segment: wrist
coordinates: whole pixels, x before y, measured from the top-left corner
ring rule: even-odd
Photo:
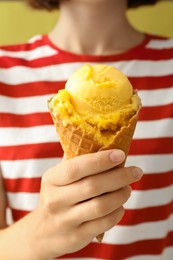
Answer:
[[[15,255],[15,259],[21,260],[25,259],[26,260],[32,260],[30,259],[39,260],[46,260],[48,259],[41,258],[38,253],[39,241],[35,241],[34,238],[35,236],[33,232],[32,226],[32,212],[25,217],[17,222],[6,228],[2,230],[0,230],[0,259],[7,260],[13,260]]]

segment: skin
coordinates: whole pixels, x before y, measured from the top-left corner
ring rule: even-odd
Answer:
[[[119,53],[126,51],[142,42],[145,36],[140,32],[136,31],[130,24],[126,16],[127,4],[127,0],[98,0],[94,1],[90,0],[68,0],[70,1],[62,0],[60,6],[61,11],[60,13],[60,17],[54,29],[49,34],[51,41],[60,48],[70,52],[78,54],[101,55],[107,55]]]
[[[61,163],[50,169],[43,175],[41,186],[40,197],[37,208],[25,217],[14,224],[7,228],[5,218],[5,211],[6,199],[2,181],[0,183],[0,259],[6,260],[14,260],[14,255],[16,260],[42,260],[69,253],[76,251],[84,247],[92,241],[97,235],[107,231],[119,222],[124,214],[124,210],[123,206],[130,196],[131,192],[130,184],[140,180],[142,174],[142,170],[136,167],[128,167],[116,168],[125,158],[124,153],[119,150],[110,150],[77,157]],[[50,39],[60,48],[77,54],[104,55],[123,52],[140,43],[143,39],[143,35],[132,28],[125,16],[126,6],[126,0],[109,0],[109,6],[107,0],[68,0],[60,3],[61,15],[59,21],[49,35]]]

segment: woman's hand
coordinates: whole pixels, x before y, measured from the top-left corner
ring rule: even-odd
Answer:
[[[39,205],[33,213],[32,230],[32,242],[34,246],[35,253],[37,257],[34,259],[47,259],[52,257],[59,256],[79,250],[88,244],[99,234],[103,233],[111,228],[120,221],[124,214],[123,204],[127,201],[130,196],[131,191],[130,184],[140,179],[142,175],[141,170],[135,167],[121,168],[114,168],[125,160],[125,154],[119,150],[109,150],[91,154],[83,155],[63,162],[47,171],[42,179]]]

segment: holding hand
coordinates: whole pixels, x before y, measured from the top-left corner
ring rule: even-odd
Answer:
[[[137,174],[137,167],[121,168],[114,169],[126,158],[123,152],[119,150],[109,150],[91,154],[83,155],[63,162],[47,171],[44,175],[42,181],[40,199],[38,207],[35,211],[35,219],[34,223],[35,231],[35,239],[39,244],[37,253],[40,259],[44,259],[61,255],[79,250],[88,244],[99,234],[108,230],[120,221],[124,214],[123,204],[128,200],[131,192],[130,184],[140,179],[143,174]]]

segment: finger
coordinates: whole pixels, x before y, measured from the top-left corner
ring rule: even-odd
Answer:
[[[114,211],[120,207],[129,199],[131,193],[131,189],[130,186],[127,186],[115,192],[108,193],[92,199],[78,204],[72,208],[71,207],[70,216],[75,220],[77,224],[80,224],[84,222],[93,220],[104,216],[109,214]]]
[[[79,181],[71,185],[71,192],[73,192],[74,197],[72,198],[77,199],[76,203],[83,201],[96,197],[102,194],[112,192],[120,189],[125,186],[133,183],[137,181],[141,178],[143,174],[141,169],[136,167],[126,167],[128,168],[122,167],[124,168],[119,168],[113,169],[103,173],[96,175],[90,176]]]
[[[88,176],[100,173],[110,169],[118,165],[124,161],[125,157],[125,155],[123,151],[119,150],[106,150],[108,151],[103,151],[95,153],[83,155],[62,162],[56,166],[52,168],[47,171],[46,176],[47,180],[54,185],[56,185],[60,186],[67,185]]]
[[[92,240],[97,236],[100,234],[104,233],[113,227],[121,220],[124,215],[125,210],[123,209],[125,208],[121,207],[120,208],[103,217],[87,222],[83,223],[80,227],[79,231],[82,235],[82,237],[89,236],[91,241]]]
[[[63,186],[58,188],[61,188],[61,196],[66,204],[71,205],[96,197],[102,194],[115,191],[125,186],[137,181],[141,178],[143,173],[141,169],[136,167],[129,167],[125,168],[119,168],[113,169],[103,173],[87,177],[82,179],[77,182],[73,183],[67,187]]]

